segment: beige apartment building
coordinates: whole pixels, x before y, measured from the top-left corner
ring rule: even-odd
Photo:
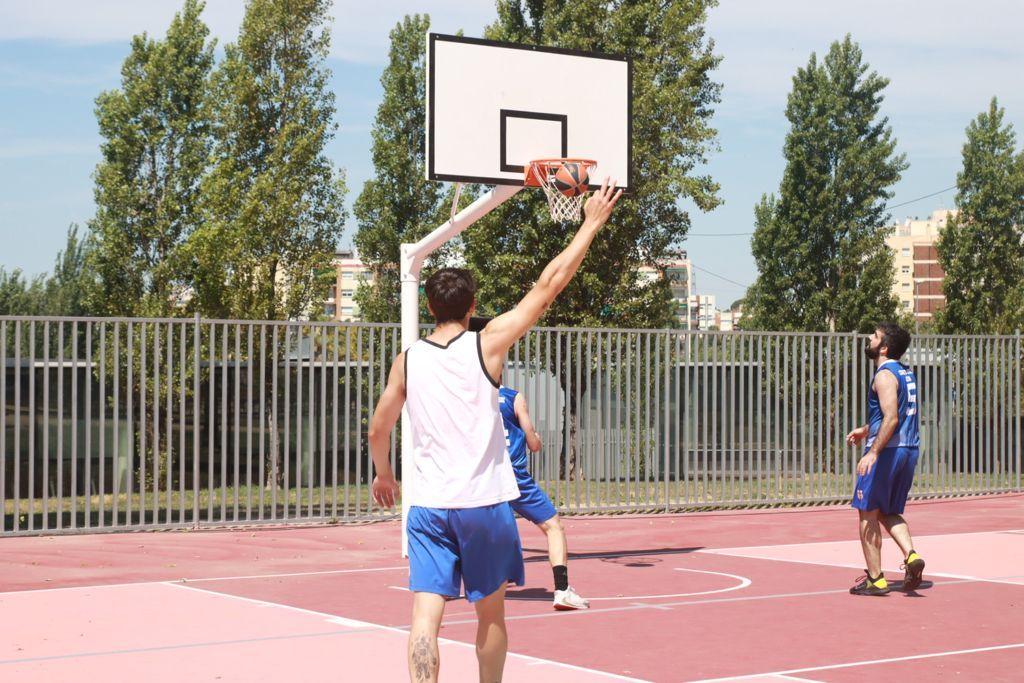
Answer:
[[[668,280],[672,295],[677,318],[681,327],[688,329],[696,329],[698,325],[698,309],[694,307],[693,288],[693,272],[691,262],[686,251],[681,250],[671,254],[668,260],[662,262],[658,268],[651,266],[642,266],[638,269],[638,273],[641,278],[649,280],[659,279],[663,275]]]
[[[336,272],[336,281],[330,291],[324,306],[324,313],[329,319],[344,322],[359,322],[361,319],[358,306],[355,301],[355,292],[358,284],[371,278],[369,268],[360,259],[354,250],[339,250],[336,254],[334,261]]]
[[[945,302],[942,285],[944,273],[939,263],[936,245],[940,232],[945,227],[949,216],[957,214],[955,209],[940,209],[935,211],[927,219],[908,218],[901,224],[897,224],[886,242],[894,255],[895,279],[893,293],[899,300],[902,311],[912,312],[917,321],[922,322],[932,319],[936,310],[940,309]]]

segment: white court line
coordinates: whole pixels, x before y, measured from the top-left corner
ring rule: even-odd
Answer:
[[[355,628],[372,629],[396,633],[407,636],[409,632],[407,628],[403,628],[381,625],[288,605],[223,593],[185,585],[167,583],[173,586],[206,594],[239,600],[265,607],[274,607],[327,618],[329,622],[338,623]],[[524,660],[533,665],[549,665],[602,676],[613,680],[624,681],[632,683],[651,683],[643,679],[638,679],[541,658],[510,652],[507,656]],[[475,644],[443,638],[438,638],[439,645],[453,645],[475,649]]]
[[[325,575],[364,573],[387,571],[395,571],[404,569],[408,570],[408,565],[401,566],[372,568],[329,570],[306,572],[271,574],[237,576],[185,579],[190,583],[235,580],[245,580],[265,578],[278,578]]]
[[[795,548],[812,546],[831,545],[838,543],[856,543],[856,540],[840,540],[770,545],[750,546],[727,548],[707,548],[696,551],[697,553],[793,563],[806,565],[845,568],[863,572],[863,564],[839,564],[830,562],[794,559],[782,557],[768,557],[752,552],[754,551],[781,548]],[[1006,579],[1020,578],[1015,576],[1011,577],[987,578],[968,575],[930,571],[927,575],[942,578],[1020,586],[1019,582]],[[978,535],[995,535],[1008,533],[1015,534],[1024,533],[1024,530],[971,532],[918,536],[914,538],[945,538]],[[891,566],[882,568],[887,571],[898,572],[899,568]]]
[[[1018,648],[1024,648],[1024,642],[1004,645],[925,654],[845,663],[754,674],[710,679],[701,679],[692,683],[712,683],[730,681],[740,681],[746,679],[830,670],[916,660],[1013,649]]]
[[[729,592],[742,589],[752,584],[750,579],[742,576],[719,572],[676,567],[672,570],[708,574],[728,577],[740,581],[737,585],[724,588],[698,592],[639,596],[629,595],[610,597],[588,597],[588,601],[617,601],[657,599],[701,596]],[[517,601],[541,601],[546,602],[550,601],[551,597],[524,597],[506,593],[506,600]],[[408,588],[394,585],[387,585],[389,589],[408,592]],[[657,606],[647,606],[656,608],[661,609]]]
[[[747,550],[753,550],[773,548],[800,547],[811,545],[818,545],[826,543],[838,543],[850,540],[845,538],[831,541],[823,541],[805,542],[782,544],[772,544],[734,547],[728,548],[703,548],[693,552],[704,553],[708,553]],[[936,538],[1011,533],[1024,533],[1024,529],[1012,529],[1008,530],[994,530],[970,532],[965,532],[947,533],[924,535],[915,534],[913,538]]]
[[[391,567],[331,570],[306,572],[252,575],[200,578],[190,578],[168,579],[109,584],[92,584],[84,586],[72,586],[48,588],[38,588],[8,591],[0,591],[0,595],[89,589],[94,588],[119,588],[133,586],[158,585],[172,583],[192,583],[235,580],[247,580],[265,578],[281,578],[305,576],[347,574],[392,571],[408,569],[408,565]]]

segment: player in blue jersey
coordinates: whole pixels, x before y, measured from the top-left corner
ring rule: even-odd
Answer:
[[[499,391],[499,406],[506,434],[506,442],[520,492],[520,497],[510,502],[512,509],[522,517],[534,523],[547,536],[548,554],[554,577],[554,594],[553,605],[556,610],[570,610],[587,609],[590,603],[578,595],[568,582],[567,553],[566,535],[560,519],[550,499],[538,485],[528,470],[527,448],[532,452],[538,452],[542,444],[530,418],[525,399],[521,393],[502,385]]]
[[[899,546],[905,557],[903,589],[911,592],[920,586],[925,562],[914,550],[909,528],[902,515],[913,478],[919,450],[918,386],[913,370],[898,362],[910,344],[910,333],[893,323],[880,323],[868,341],[864,353],[875,362],[875,370],[868,399],[868,423],[847,434],[847,443],[855,444],[865,440],[865,451],[857,466],[858,476],[851,505],[859,510],[861,543],[867,567],[865,577],[849,591],[857,595],[884,595],[891,591],[881,569],[882,525]]]

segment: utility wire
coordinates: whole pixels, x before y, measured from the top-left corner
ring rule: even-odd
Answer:
[[[692,264],[691,261],[691,267],[697,270],[717,278],[744,288],[744,289],[748,289],[750,285],[743,284],[720,275],[708,270]]]
[[[893,209],[908,205],[925,199],[930,198],[951,190],[958,189],[956,185],[898,204],[886,207],[888,209]],[[753,232],[742,232],[740,233],[688,233],[687,237],[723,237],[750,236],[754,234]]]

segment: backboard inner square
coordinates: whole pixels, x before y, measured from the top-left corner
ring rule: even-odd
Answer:
[[[501,170],[523,173],[530,161],[536,158],[537,150],[548,150],[543,156],[550,157],[565,157],[567,153],[567,117],[540,114],[532,115],[527,112],[510,112],[502,111],[501,122]]]

